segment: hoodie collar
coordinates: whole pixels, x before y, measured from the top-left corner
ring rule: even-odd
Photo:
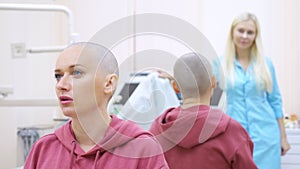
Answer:
[[[187,109],[181,109],[181,107],[174,109],[169,109],[158,118],[156,120],[154,123],[153,132],[157,137],[162,144],[165,151],[177,145],[184,148],[191,148],[198,145],[203,143],[223,133],[224,133],[229,122],[226,118],[223,117],[223,112],[217,109],[213,109],[209,106],[205,105],[200,105],[198,106],[194,106]]]
[[[109,127],[103,139],[89,151],[85,152],[81,149],[76,140],[73,130],[71,126],[72,121],[70,120],[64,125],[59,128],[55,131],[55,134],[58,139],[70,152],[70,167],[72,166],[73,160],[73,156],[88,156],[92,155],[96,157],[95,158],[94,166],[96,166],[101,155],[106,151],[112,151],[116,148],[140,136],[145,134],[146,132],[131,122],[122,120],[113,115],[111,116],[112,120]]]

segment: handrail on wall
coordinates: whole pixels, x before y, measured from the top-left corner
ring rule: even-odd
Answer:
[[[6,3],[0,3],[0,10],[5,10],[24,11],[47,11],[62,12],[67,15],[68,19],[69,31],[69,43],[72,43],[74,36],[77,36],[77,34],[73,32],[73,17],[72,13],[70,9],[64,6],[60,5],[54,5],[46,4],[48,5],[42,4],[26,4]],[[67,46],[54,46],[50,47],[46,47],[32,48],[27,50],[28,53],[37,53],[54,52],[58,52],[65,48]]]
[[[55,99],[49,98],[33,99],[29,99],[28,98],[24,99],[6,99],[0,100],[0,107],[37,107],[55,107],[59,105],[58,102],[58,100],[54,98]]]

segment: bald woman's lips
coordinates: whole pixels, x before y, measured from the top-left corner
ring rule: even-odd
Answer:
[[[63,105],[65,105],[69,104],[73,102],[73,99],[71,97],[67,96],[59,96],[60,103]]]

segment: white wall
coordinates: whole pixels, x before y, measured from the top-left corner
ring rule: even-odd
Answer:
[[[57,54],[28,54],[26,58],[12,59],[11,51],[10,47],[11,43],[24,42],[28,48],[63,44],[64,42],[60,36],[65,36],[60,34],[61,24],[57,21],[60,16],[49,13],[10,11],[0,11],[1,24],[0,41],[1,56],[0,67],[0,84],[13,86],[14,94],[9,96],[8,99],[33,98],[54,98],[54,88],[53,67],[55,60]],[[52,118],[52,113],[57,109],[52,107],[0,107],[0,131],[2,134],[0,147],[3,151],[0,155],[1,160],[0,164],[0,168],[9,169],[21,165],[22,159],[21,145],[17,136],[17,127],[23,127],[42,124],[49,124],[53,123]]]
[[[249,11],[257,14],[261,24],[264,46],[266,55],[272,58],[276,69],[280,87],[283,97],[285,110],[289,113],[296,112],[300,117],[300,109],[297,104],[299,99],[299,79],[296,66],[300,63],[299,58],[299,29],[300,25],[299,10],[300,6],[297,0],[282,1],[278,0],[253,0],[249,1],[229,0],[224,1],[210,0],[191,0],[187,1],[177,0],[152,0],[138,1],[130,0],[124,1],[114,0],[110,1],[98,0],[83,1],[77,0],[70,1],[66,0],[20,1],[22,0],[6,1],[2,0],[0,3],[22,2],[27,3],[59,4],[65,5],[71,9],[74,15],[74,31],[80,34],[80,40],[87,41],[95,35],[102,28],[116,20],[133,14],[150,13],[158,13],[172,15],[188,22],[200,30],[210,41],[218,55],[222,55],[229,27],[233,17],[242,12]],[[11,59],[10,44],[14,42],[25,42],[28,47],[36,46],[65,44],[68,28],[66,24],[67,18],[62,14],[0,11],[1,30],[0,35],[0,48],[1,52],[0,61],[0,84],[12,85],[15,93],[9,98],[55,98],[54,89],[53,67],[58,53],[36,54],[30,54],[22,59]],[[21,164],[20,159],[20,144],[16,134],[18,127],[23,126],[52,123],[52,116],[57,107],[0,107],[0,130],[2,137],[0,147],[1,151],[0,156],[0,168],[9,169]],[[179,49],[181,45],[169,39],[156,37],[143,36],[136,39],[136,50],[134,50],[133,38],[126,39],[123,44],[116,47],[114,51],[120,64],[135,51],[142,53],[150,49],[159,49],[177,56],[187,49]],[[139,65],[150,60],[135,60]],[[127,70],[133,70],[131,63]]]
[[[283,1],[277,0],[273,5],[272,12],[273,16],[269,18],[271,19],[270,25],[268,29],[271,34],[269,38],[270,42],[269,53],[273,58],[277,71],[278,79],[280,87],[283,97],[283,101],[285,109],[287,113],[297,113],[300,119],[300,111],[299,102],[300,96],[299,81],[298,69],[300,61],[299,52],[300,32],[299,34],[300,22],[299,12],[300,4],[298,0]]]

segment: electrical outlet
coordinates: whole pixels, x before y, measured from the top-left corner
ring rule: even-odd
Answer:
[[[2,95],[4,97],[8,95],[9,94],[13,94],[13,88],[10,86],[8,86],[0,85],[0,95]]]
[[[25,43],[15,43],[11,44],[12,59],[13,58],[25,58],[26,56],[26,51],[27,53]]]

